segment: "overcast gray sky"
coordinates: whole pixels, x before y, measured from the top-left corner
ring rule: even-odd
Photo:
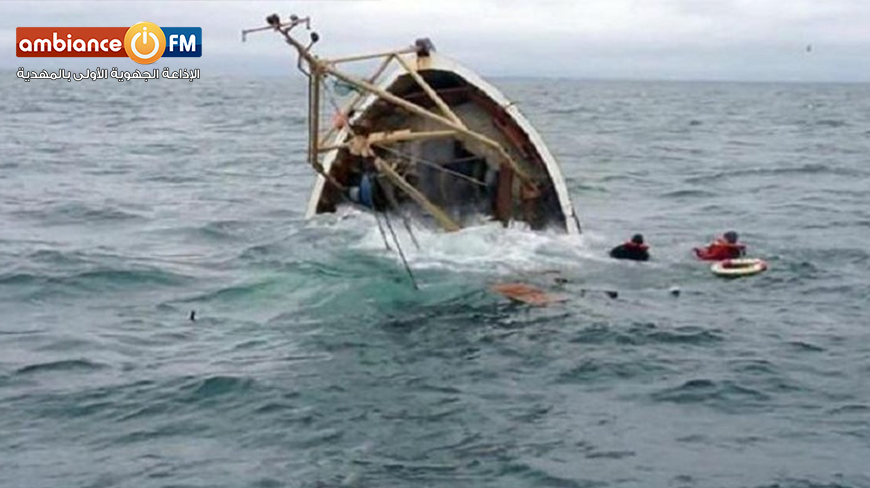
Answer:
[[[0,61],[0,69],[97,66],[101,60],[16,59],[15,54],[15,28],[21,26],[127,26],[146,20],[162,26],[198,26],[203,28],[203,59],[181,59],[172,64],[161,60],[153,66],[203,67],[203,73],[285,74],[290,52],[273,33],[258,35],[242,45],[239,30],[260,25],[268,13],[311,15],[322,39],[317,48],[325,55],[347,54],[405,46],[418,37],[431,37],[438,49],[488,76],[531,76],[605,78],[824,81],[870,81],[870,0],[426,0],[320,0],[269,2],[201,1],[66,1],[12,2],[0,0],[0,43],[5,44]],[[119,58],[114,65],[127,61],[129,70],[137,64]]]

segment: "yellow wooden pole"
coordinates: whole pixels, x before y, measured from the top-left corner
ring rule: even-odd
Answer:
[[[461,120],[443,100],[422,77],[417,71],[416,69],[411,66],[400,56],[396,56],[397,61],[417,83],[432,100],[443,114],[457,124],[465,128],[465,124]]]
[[[387,101],[403,108],[419,116],[430,119],[454,130],[459,134],[478,141],[495,149],[512,168],[518,176],[525,180],[531,180],[530,176],[515,162],[499,143],[483,135],[477,133],[445,117],[438,115],[369,83],[364,80],[350,76],[328,66],[322,66],[323,70],[341,80],[359,87],[364,90],[374,94]]]
[[[393,57],[393,54],[388,54],[373,75],[368,78],[370,83],[375,83],[388,66]],[[356,97],[342,110],[342,114],[348,114],[366,95],[362,93],[358,93]],[[333,125],[322,138],[323,142],[329,140],[337,130]]]
[[[385,56],[390,57],[396,55],[406,54],[416,52],[416,47],[410,47],[405,49],[365,55],[350,56],[341,58],[323,60],[324,63],[334,65],[341,63],[361,61],[362,60],[367,60]]]
[[[389,163],[378,157],[374,157],[375,167],[393,182],[397,186],[435,218],[438,223],[448,232],[452,232],[460,230],[461,226],[455,222],[439,207],[430,201],[417,189],[410,184],[391,167]]]

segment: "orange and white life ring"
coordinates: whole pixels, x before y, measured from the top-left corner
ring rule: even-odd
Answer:
[[[766,262],[760,259],[754,259],[745,258],[741,259],[730,259],[714,263],[711,267],[711,271],[718,276],[723,277],[739,277],[755,275],[766,270],[768,266]]]

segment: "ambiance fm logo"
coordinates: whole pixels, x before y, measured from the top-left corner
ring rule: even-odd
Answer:
[[[127,57],[140,64],[150,64],[163,57],[202,57],[202,29],[198,27],[169,27],[161,28],[152,22],[140,22],[128,28],[122,27],[17,27],[16,32],[16,53],[18,57]]]

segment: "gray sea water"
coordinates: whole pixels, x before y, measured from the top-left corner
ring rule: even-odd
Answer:
[[[149,83],[20,81],[8,72],[0,80],[0,487],[670,487],[870,487],[870,160],[870,87],[863,85],[759,84],[501,80],[497,82],[534,123],[559,159],[586,233],[579,239],[483,226],[447,236],[417,228],[420,251],[400,232],[421,290],[414,292],[395,255],[384,250],[372,216],[354,211],[305,221],[302,214],[313,177],[304,162],[305,102],[299,77],[263,79],[205,77],[192,83],[163,80]],[[752,255],[768,260],[772,269],[751,279],[717,280],[689,251],[730,227],[740,232]],[[550,289],[553,268],[571,281],[558,290],[568,301],[542,309],[512,305],[487,291],[493,282],[526,281]],[[634,232],[644,232],[655,256],[648,265],[610,261],[605,251]],[[598,290],[618,290],[614,300]]]

